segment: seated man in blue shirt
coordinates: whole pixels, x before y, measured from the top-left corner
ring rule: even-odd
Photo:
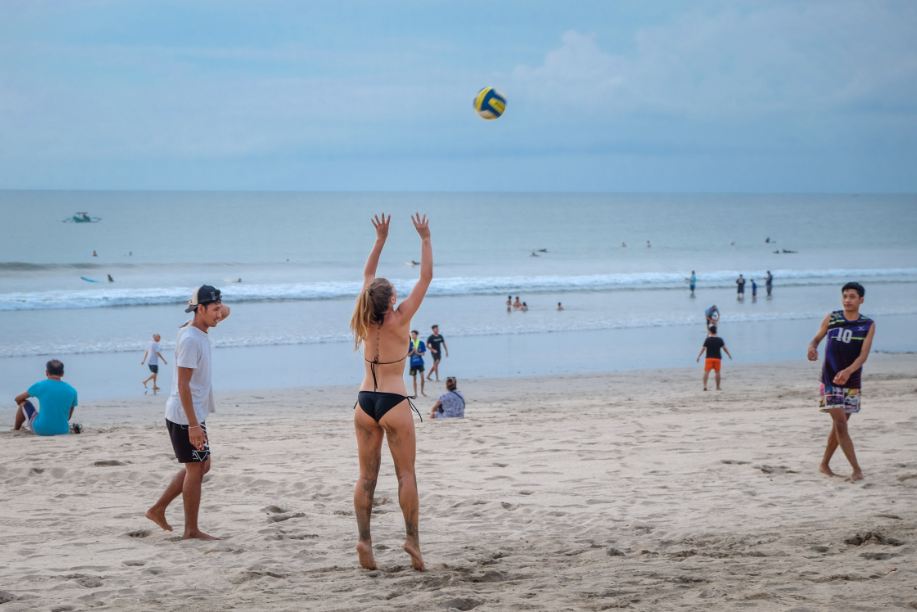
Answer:
[[[446,384],[447,392],[438,399],[432,407],[431,418],[437,419],[452,418],[464,418],[465,402],[463,395],[457,389],[457,381],[455,377],[446,377]]]
[[[15,419],[14,430],[21,430],[23,425],[37,435],[54,435],[67,434],[70,430],[69,421],[78,402],[76,389],[61,380],[64,373],[64,364],[55,358],[46,363],[46,379],[34,384],[26,391],[14,398],[18,406]],[[28,398],[35,398],[39,401],[36,407]]]

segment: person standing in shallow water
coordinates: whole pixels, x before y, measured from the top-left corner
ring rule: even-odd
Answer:
[[[388,235],[390,216],[382,215],[373,216],[376,239],[365,265],[363,286],[357,299],[350,325],[354,336],[356,350],[364,344],[364,376],[354,408],[354,421],[359,463],[359,476],[354,489],[354,506],[358,530],[357,553],[360,565],[367,569],[376,569],[370,529],[374,493],[379,472],[383,437],[388,441],[398,480],[399,500],[405,523],[406,537],[403,547],[410,557],[413,569],[421,571],[425,568],[419,541],[419,500],[415,470],[416,442],[413,419],[404,381],[404,372],[411,319],[420,307],[433,276],[432,248],[428,218],[417,213],[411,218],[421,241],[420,277],[410,293],[396,308],[397,296],[394,286],[386,279],[375,277],[379,259]]]

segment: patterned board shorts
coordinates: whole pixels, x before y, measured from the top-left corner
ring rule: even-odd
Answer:
[[[820,397],[819,407],[821,412],[828,412],[833,409],[840,408],[844,408],[846,414],[855,414],[860,412],[861,408],[861,396],[859,388],[848,388],[822,384],[820,386]]]

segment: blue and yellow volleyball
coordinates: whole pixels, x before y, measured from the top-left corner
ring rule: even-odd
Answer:
[[[504,113],[506,106],[506,99],[502,94],[492,87],[485,87],[478,92],[474,99],[474,108],[480,117],[487,120],[492,120],[498,118]]]

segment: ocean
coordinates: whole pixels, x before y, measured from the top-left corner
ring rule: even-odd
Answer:
[[[416,280],[419,243],[408,216],[417,209],[430,215],[436,277],[413,325],[425,337],[437,322],[451,352],[441,369],[460,378],[535,376],[691,366],[704,338],[704,309],[715,302],[722,312],[721,333],[738,362],[805,360],[805,347],[825,313],[840,306],[840,285],[856,279],[868,288],[863,312],[878,321],[874,351],[917,351],[917,195],[697,195],[597,194],[137,192],[0,191],[0,393],[10,398],[41,377],[46,359],[63,359],[69,379],[88,400],[142,395],[140,359],[152,333],[159,332],[169,365],[177,329],[187,318],[182,307],[196,286],[207,282],[221,288],[233,316],[213,331],[215,391],[360,383],[362,357],[354,353],[348,325],[364,262],[374,238],[370,215],[386,210],[394,219],[379,271],[404,295]],[[528,302],[529,312],[505,312],[509,294]],[[740,272],[749,280],[744,302],[736,301],[735,279]],[[776,277],[773,297],[767,300],[762,280],[767,269]],[[84,210],[98,222],[76,224],[71,217]],[[686,279],[695,269],[699,287],[691,298]],[[163,367],[160,385],[171,385],[171,367]],[[751,298],[751,278],[760,284],[756,301]]]

